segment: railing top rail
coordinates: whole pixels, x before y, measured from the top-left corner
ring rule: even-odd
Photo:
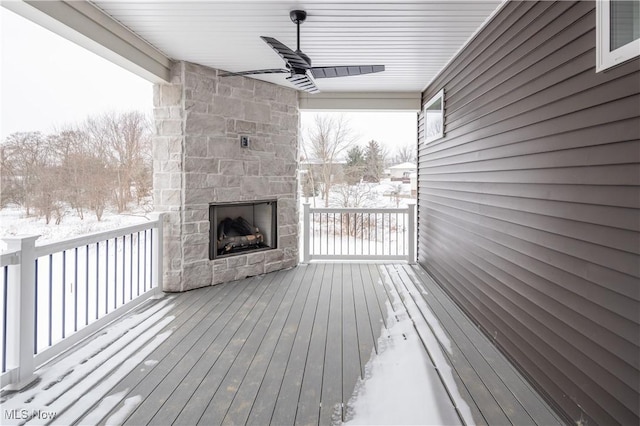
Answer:
[[[398,208],[322,208],[310,207],[309,210],[312,213],[372,213],[407,213],[410,209],[410,207]]]
[[[0,254],[0,267],[19,264],[20,260],[20,258],[19,251],[10,251],[12,252],[7,252]]]
[[[154,228],[160,223],[160,217],[144,223],[122,227],[112,230],[89,234],[78,237],[44,245],[35,247],[35,251],[36,257],[40,257],[83,246],[96,243],[129,234]]]

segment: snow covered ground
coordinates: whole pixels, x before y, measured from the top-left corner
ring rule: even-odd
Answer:
[[[10,206],[0,210],[0,238],[21,235],[40,235],[35,245],[43,245],[77,236],[115,229],[129,225],[143,223],[152,219],[148,216],[148,208],[137,207],[130,212],[119,214],[114,211],[105,211],[101,221],[97,221],[95,215],[89,213],[85,214],[84,219],[80,219],[73,210],[68,209],[60,224],[51,223],[47,225],[43,217],[39,218],[32,216],[27,216],[24,209],[18,206]],[[0,253],[5,249],[5,245],[0,243]]]
[[[362,201],[358,207],[375,208],[388,208],[405,207],[409,204],[416,204],[416,199],[411,197],[411,188],[410,184],[405,184],[399,181],[392,181],[389,179],[384,179],[379,183],[365,183],[358,185],[359,189],[352,190],[347,193],[341,185],[333,185],[329,198],[329,207],[334,208],[344,207],[343,203],[347,198],[350,202],[357,198]],[[321,196],[311,197],[300,196],[300,201],[301,205],[307,203],[314,207],[320,208],[325,207],[324,200]],[[396,192],[399,196],[395,196]]]

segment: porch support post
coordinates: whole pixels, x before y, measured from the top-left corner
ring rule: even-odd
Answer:
[[[35,349],[34,333],[35,327],[35,283],[36,279],[35,268],[35,242],[40,236],[39,235],[10,238],[3,238],[8,250],[19,252],[20,263],[10,268],[8,291],[8,307],[12,311],[8,312],[7,361],[7,366],[10,373],[10,384],[7,388],[11,390],[20,390],[34,381],[38,377],[34,375],[35,365],[34,359]]]
[[[309,263],[310,259],[310,204],[306,203],[303,206],[303,263]]]
[[[407,260],[410,264],[414,264],[416,261],[416,253],[415,249],[416,239],[415,214],[415,204],[407,204],[408,214],[408,233],[409,237],[408,242],[408,249]]]
[[[155,238],[153,239],[152,252],[152,268],[154,276],[153,284],[155,293],[163,290],[163,282],[164,272],[163,259],[164,223],[165,213],[157,213],[156,215]]]

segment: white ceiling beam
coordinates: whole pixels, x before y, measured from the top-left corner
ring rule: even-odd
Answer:
[[[154,83],[169,82],[170,76],[171,60],[132,32],[90,3],[84,0],[68,1],[53,0],[49,1],[3,1],[2,6],[97,54],[126,69]]]
[[[309,94],[305,92],[299,92],[299,106],[300,110],[317,111],[329,110],[338,111],[350,110],[371,111],[399,111],[418,112],[421,107],[421,92],[323,92],[315,94]]]

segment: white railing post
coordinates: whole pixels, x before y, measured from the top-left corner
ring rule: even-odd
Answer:
[[[153,240],[152,251],[152,268],[154,276],[154,282],[151,284],[155,285],[156,291],[163,291],[163,276],[164,272],[163,263],[163,239],[164,217],[164,213],[157,213],[155,219],[157,223],[156,226],[157,231],[156,236]]]
[[[303,206],[303,263],[308,263],[310,260],[310,204],[306,203]]]
[[[414,264],[416,261],[416,257],[415,244],[416,240],[415,213],[415,204],[407,204],[408,212],[408,236],[409,234],[408,243],[408,249],[407,260],[410,264]]]
[[[12,390],[20,390],[37,378],[34,374],[35,364],[34,360],[35,346],[34,338],[35,322],[35,261],[36,257],[35,248],[35,242],[40,235],[7,238],[3,238],[9,251],[19,251],[20,263],[11,267],[8,286],[8,318],[10,327],[7,331],[7,366],[11,376],[11,384],[8,388]]]

